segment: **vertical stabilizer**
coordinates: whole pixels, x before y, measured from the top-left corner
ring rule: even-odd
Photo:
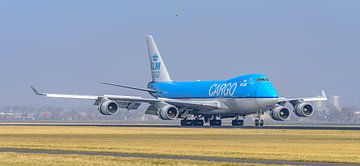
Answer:
[[[146,36],[146,40],[148,49],[148,55],[150,62],[151,71],[152,79],[153,82],[170,82],[171,80],[168,72],[166,67],[164,63],[157,47],[152,36],[148,35],[150,36]]]

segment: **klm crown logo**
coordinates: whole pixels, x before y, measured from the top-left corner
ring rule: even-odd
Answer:
[[[157,53],[154,53],[152,56],[153,61],[157,61],[159,56],[158,55]]]
[[[158,60],[159,60],[159,55],[156,53],[155,52],[152,56],[152,70],[156,71],[160,70],[161,64]]]

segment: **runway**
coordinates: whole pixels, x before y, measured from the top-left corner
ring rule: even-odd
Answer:
[[[292,130],[347,130],[360,131],[360,126],[350,126],[338,125],[340,126],[334,125],[301,125],[303,126],[297,125],[272,125],[259,127],[251,126],[232,127],[232,126],[210,127],[211,126],[195,127],[181,127],[180,125],[158,124],[127,124],[105,123],[0,123],[0,126],[70,126],[82,126],[87,127],[85,126],[92,127],[90,126],[97,127],[142,127],[163,128],[223,128],[232,129],[236,128],[241,129],[276,129],[285,130],[283,129]]]
[[[360,164],[331,163],[329,162],[309,162],[297,161],[275,160],[269,160],[247,159],[234,158],[216,157],[194,156],[178,156],[174,155],[142,154],[122,153],[114,152],[103,152],[81,151],[77,151],[55,150],[49,150],[29,149],[7,148],[0,148],[0,152],[26,153],[35,154],[54,154],[77,155],[103,156],[121,157],[140,158],[163,159],[189,160],[205,161],[228,162],[240,163],[261,164],[283,165],[310,166],[357,166]]]

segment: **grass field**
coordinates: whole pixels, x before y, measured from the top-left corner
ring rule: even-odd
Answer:
[[[233,166],[237,165],[246,166],[265,166],[260,164],[243,164],[220,162],[192,161],[190,160],[174,160],[154,159],[132,158],[115,157],[101,156],[95,156],[73,155],[35,154],[28,154],[6,153],[0,153],[0,165],[13,166],[25,165],[28,166],[55,166],[93,166],[91,165],[100,166],[98,165],[105,166],[141,166],[164,165],[199,166],[203,165],[220,166]]]
[[[360,131],[328,131],[306,130],[286,130],[252,129],[232,129],[210,128],[168,128],[104,127],[25,127],[0,126],[0,147],[17,148],[40,149],[76,150],[87,151],[122,152],[132,153],[159,154],[209,156],[255,159],[292,160],[305,161],[319,161],[353,163],[360,163]],[[153,160],[146,159],[149,166],[153,162],[170,162],[167,160]],[[2,158],[6,155],[15,155],[13,154],[1,153]],[[121,158],[131,163],[133,159]],[[85,158],[89,156],[83,156],[80,158]],[[189,161],[189,164],[196,161]],[[201,162],[196,165],[202,165]]]

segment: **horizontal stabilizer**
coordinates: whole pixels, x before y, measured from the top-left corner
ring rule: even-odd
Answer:
[[[36,89],[32,86],[30,86],[32,90],[33,90],[36,95],[40,95],[44,96],[46,94],[41,93]]]

